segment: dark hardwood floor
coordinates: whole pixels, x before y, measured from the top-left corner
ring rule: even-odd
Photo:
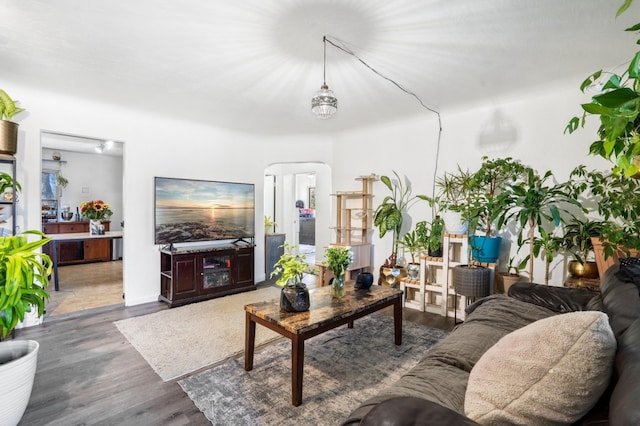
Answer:
[[[33,339],[40,343],[37,372],[30,402],[20,425],[84,425],[88,424],[115,425],[203,425],[210,424],[175,381],[163,382],[135,349],[129,343],[113,324],[114,321],[167,309],[162,303],[151,303],[132,307],[116,307],[65,318],[49,320],[42,325],[16,331],[16,339]],[[453,327],[453,319],[409,309],[404,309],[404,320],[450,331]]]

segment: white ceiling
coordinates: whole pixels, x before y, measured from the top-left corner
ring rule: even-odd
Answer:
[[[332,46],[327,46],[327,82],[339,100],[339,112],[329,121],[318,120],[310,113],[310,99],[322,83],[322,37],[326,34],[338,40],[377,70],[418,95],[429,106],[444,112],[468,103],[485,102],[558,80],[578,87],[583,78],[599,68],[621,65],[633,55],[636,37],[622,30],[635,22],[636,4],[617,20],[614,13],[623,0],[307,0],[115,0],[98,2],[82,0],[1,0],[0,5],[0,74],[20,84],[147,110],[236,130],[268,134],[312,133],[342,130],[424,113],[415,100],[364,67],[357,60]]]

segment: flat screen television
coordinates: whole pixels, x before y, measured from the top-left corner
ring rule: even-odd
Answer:
[[[255,234],[255,196],[253,184],[160,177],[155,177],[155,244],[169,244],[180,243],[252,238]]]

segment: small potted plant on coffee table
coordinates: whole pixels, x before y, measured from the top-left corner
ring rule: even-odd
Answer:
[[[333,293],[334,297],[340,298],[345,295],[345,290],[344,286],[345,274],[349,266],[353,260],[353,253],[349,247],[337,246],[331,246],[326,249],[325,254],[325,263],[328,269],[332,270],[334,277],[332,283]]]
[[[285,251],[274,265],[274,269],[271,274],[271,278],[279,276],[275,283],[283,287],[281,292],[280,305],[281,310],[288,312],[303,312],[308,310],[310,306],[309,291],[305,283],[302,281],[305,273],[313,273],[309,270],[309,266],[306,262],[306,254],[297,252],[297,246],[286,243],[281,246],[284,247]]]

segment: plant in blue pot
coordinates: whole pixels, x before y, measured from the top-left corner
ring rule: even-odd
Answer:
[[[470,238],[470,247],[473,260],[483,263],[495,263],[500,255],[501,238],[496,236],[494,225],[509,209],[512,201],[509,194],[505,191],[507,185],[519,183],[526,177],[529,168],[511,157],[494,159],[490,159],[485,156],[482,160],[482,165],[473,175],[468,187],[467,202],[462,211],[469,224],[468,231]]]

